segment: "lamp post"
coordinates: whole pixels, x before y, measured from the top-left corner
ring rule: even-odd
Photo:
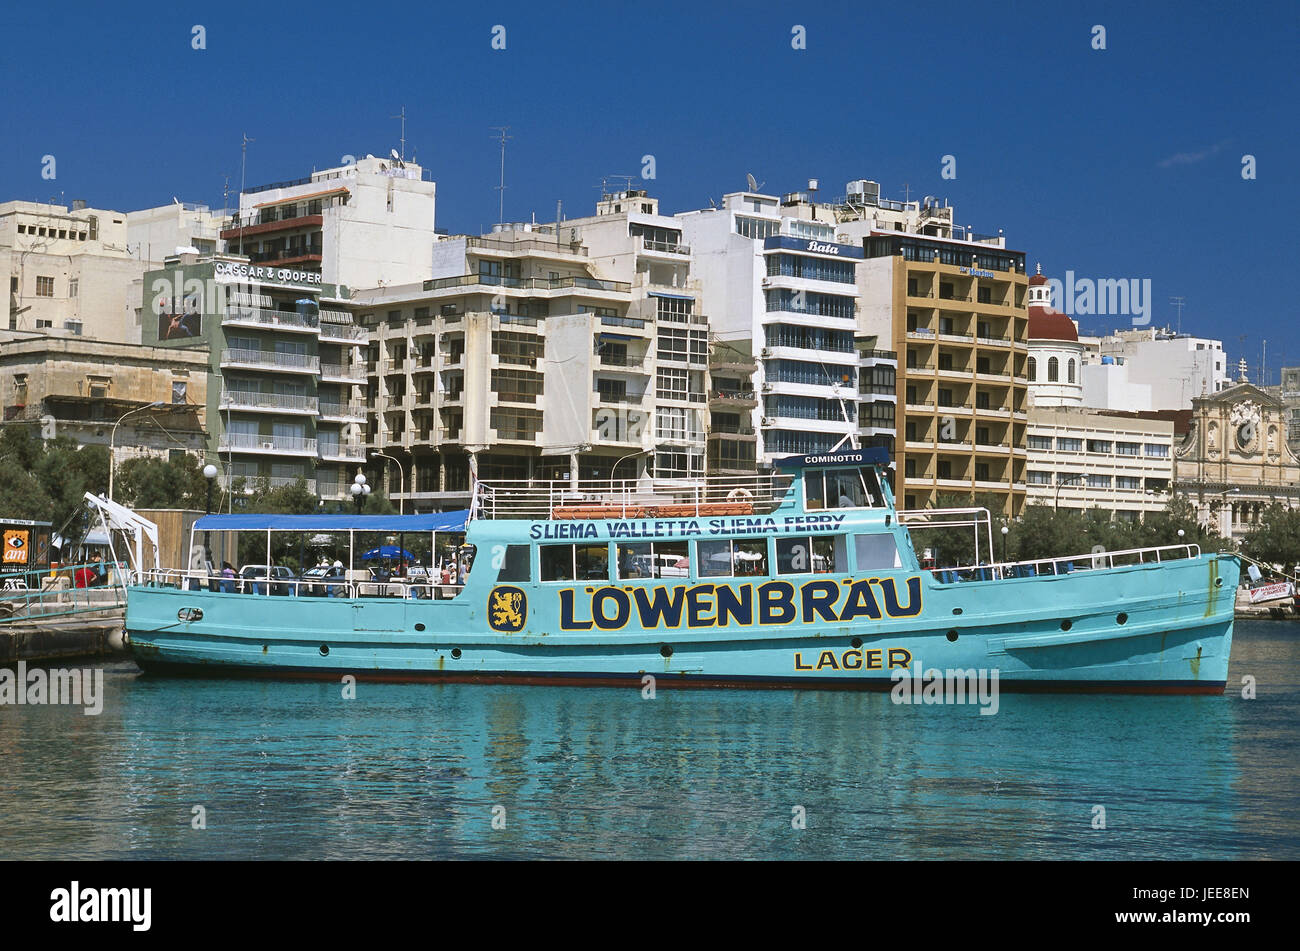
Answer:
[[[1009,528],[1005,523],[1000,529],[1003,545],[1003,563],[1005,564],[1009,561],[1007,552]]]
[[[1054,511],[1059,513],[1059,494],[1060,490],[1063,486],[1073,484],[1078,482],[1084,477],[1080,474],[1076,474],[1062,481],[1058,479],[1054,495]]]
[[[206,496],[205,514],[212,514],[212,493],[215,480],[218,474],[218,470],[216,466],[212,464],[206,464],[202,471],[207,483]]]
[[[404,514],[404,501],[405,491],[404,472],[400,461],[395,458],[384,453],[372,450],[372,455],[378,457],[391,461],[397,465],[399,472],[399,514]]]
[[[113,493],[114,471],[115,436],[117,428],[126,417],[135,413],[158,407],[163,405],[162,401],[154,401],[146,405],[133,408],[122,414],[114,424],[110,436],[110,451],[108,481],[108,498],[112,501]]]
[[[366,476],[362,473],[358,473],[350,490],[350,492],[356,502],[358,515],[361,514],[365,496],[370,494],[371,488],[367,483]]]

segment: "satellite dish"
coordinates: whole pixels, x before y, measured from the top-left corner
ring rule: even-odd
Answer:
[[[751,173],[747,173],[746,177],[747,177],[748,186],[750,191],[757,191],[758,187],[757,181]]]
[[[390,150],[391,157],[395,160],[401,160],[398,151],[394,148]]]

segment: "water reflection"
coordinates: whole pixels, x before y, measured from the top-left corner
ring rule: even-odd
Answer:
[[[654,701],[633,690],[358,684],[356,700],[343,700],[341,685],[144,679],[127,663],[107,667],[104,714],[88,718],[77,708],[0,707],[0,807],[6,816],[0,858],[87,857],[355,858],[500,857],[979,858],[1296,858],[1300,853],[1295,802],[1298,624],[1240,624],[1230,685],[1249,673],[1258,679],[1259,700],[1242,700],[1239,685],[1223,697],[1097,697],[1004,695],[997,716],[979,716],[977,707],[894,706],[886,695],[766,691],[659,692]],[[205,807],[207,829],[192,829],[193,806]],[[1092,828],[1094,806],[1105,808],[1106,830]],[[790,825],[795,806],[806,809],[806,829]],[[494,805],[504,807],[504,828],[492,828]]]

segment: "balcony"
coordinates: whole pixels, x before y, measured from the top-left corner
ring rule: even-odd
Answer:
[[[758,398],[753,390],[718,390],[709,394],[709,403],[711,408],[719,408],[723,409],[730,408],[739,409],[756,407]]]
[[[279,231],[306,228],[319,229],[323,227],[323,215],[318,213],[282,219],[274,219],[260,215],[250,216],[236,220],[220,232],[221,239],[229,241],[237,241],[241,239],[247,239]]]
[[[324,420],[343,422],[365,422],[367,410],[363,403],[340,403],[321,400],[319,404],[319,417]]]
[[[367,341],[368,335],[366,328],[350,323],[337,322],[326,320],[322,311],[322,318],[320,324],[320,334],[322,341],[329,342],[356,343],[363,343]]]
[[[674,242],[657,241],[642,237],[641,252],[651,254],[663,254],[689,256],[691,252],[690,246]]]
[[[366,458],[366,446],[359,442],[325,442],[319,444],[318,456],[322,461],[335,462],[364,462]]]
[[[350,364],[352,365],[326,363],[320,365],[320,374],[323,381],[347,383],[364,383],[366,378],[365,367],[361,364]]]
[[[219,405],[220,410],[268,411],[274,414],[280,413],[314,415],[318,413],[318,398],[313,396],[280,394],[234,390],[223,390]]]
[[[218,448],[220,452],[261,453],[315,457],[317,453],[317,441],[311,438],[274,436],[258,434],[225,433],[220,436]]]
[[[314,374],[320,370],[319,356],[262,350],[227,349],[222,351],[220,363],[222,367],[237,367],[253,369],[299,373]]]
[[[311,333],[315,333],[319,325],[319,318],[315,315],[305,315],[294,312],[283,312],[264,309],[232,307],[223,314],[221,320],[222,326],[250,327],[262,329],[275,329]]]
[[[576,244],[560,243],[556,238],[532,237],[518,237],[510,240],[489,236],[477,237],[472,236],[467,238],[466,244],[467,248],[475,248],[487,251],[508,253],[515,252],[532,252],[540,256],[557,255],[563,257],[576,256],[587,257],[588,249],[580,243]]]

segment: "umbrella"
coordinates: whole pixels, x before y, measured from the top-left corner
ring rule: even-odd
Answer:
[[[408,551],[393,545],[384,545],[366,552],[362,556],[362,560],[372,560],[382,558],[400,558],[410,560],[414,560],[414,555]]]

